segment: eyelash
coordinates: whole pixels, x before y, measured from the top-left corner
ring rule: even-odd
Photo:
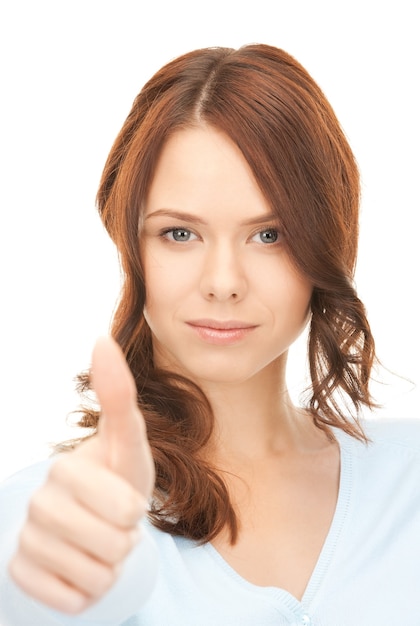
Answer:
[[[177,227],[172,227],[163,229],[159,232],[159,236],[166,240],[170,241],[171,242],[179,243],[177,240],[168,238],[168,235],[177,231],[185,232],[190,234],[195,235],[195,233],[189,229],[184,227],[179,226]]]
[[[278,227],[272,226],[270,226],[266,227],[261,230],[256,231],[251,237],[252,240],[255,236],[260,235],[264,233],[270,232],[277,235],[275,241],[271,242],[262,242],[262,241],[259,243],[264,243],[264,245],[270,245],[272,246],[276,244],[278,245],[280,243],[281,239],[281,233]]]
[[[162,229],[159,233],[159,236],[168,241],[172,243],[181,243],[183,242],[172,238],[167,237],[170,233],[181,232],[188,233],[188,235],[192,235],[198,239],[198,235],[197,235],[191,230],[187,228],[179,226]],[[251,240],[256,236],[263,233],[271,232],[276,234],[276,239],[272,242],[259,242],[264,245],[273,246],[280,243],[281,239],[281,232],[279,228],[275,226],[268,226],[254,232],[250,237]],[[191,240],[189,238],[184,241],[185,243]]]

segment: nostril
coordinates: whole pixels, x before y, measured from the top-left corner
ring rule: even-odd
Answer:
[[[208,292],[207,297],[211,299],[215,299],[216,298],[220,299],[220,295],[216,297],[216,293],[212,291],[213,292]],[[235,300],[239,297],[238,294],[239,293],[234,292],[230,294],[231,295],[226,297],[230,298],[229,297]],[[224,296],[223,299],[225,299]]]

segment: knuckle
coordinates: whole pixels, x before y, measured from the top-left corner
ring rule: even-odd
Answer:
[[[63,597],[59,609],[70,615],[77,615],[85,610],[93,603],[93,599],[87,596],[82,592],[73,589],[67,592],[66,596]]]
[[[145,504],[144,500],[138,492],[134,489],[130,489],[125,497],[122,501],[120,507],[120,511],[121,524],[125,527],[129,527],[135,524],[145,514]]]
[[[123,529],[131,527],[138,521],[140,508],[138,495],[131,487],[124,485],[120,485],[123,487],[118,494],[114,492],[110,509],[112,513],[112,522]]]
[[[98,597],[102,596],[105,593],[113,586],[117,579],[118,575],[118,568],[111,566],[102,565],[97,568],[94,574],[90,579],[92,586],[90,592],[93,596]]]
[[[8,564],[8,573],[13,581],[14,580],[17,584],[21,584],[22,577],[21,574],[22,568],[21,557],[19,553],[17,553]]]
[[[49,470],[48,477],[54,482],[63,483],[67,482],[69,478],[72,474],[72,460],[68,454],[68,456],[64,455],[55,461]]]
[[[131,531],[117,531],[111,543],[112,547],[108,552],[109,558],[109,563],[116,564],[127,556],[131,550],[133,546],[133,542],[131,538]]]
[[[48,485],[45,485],[34,493],[29,503],[27,513],[27,520],[26,525],[31,524],[34,530],[51,532],[60,534],[67,526],[69,522],[68,517],[65,512],[65,508],[62,501],[59,507],[54,492],[50,489]]]
[[[87,594],[83,590],[65,582],[65,580],[52,575],[41,568],[37,568],[30,559],[18,552],[12,559],[8,565],[8,572],[12,580],[33,598],[49,605],[53,608],[64,612],[70,615],[77,615],[83,611],[97,600],[92,594]]]
[[[29,503],[28,510],[28,519],[43,523],[45,520],[49,513],[48,499],[45,487],[42,487],[34,493]]]
[[[39,547],[40,543],[36,541],[33,530],[31,525],[27,523],[23,527],[19,536],[19,548],[23,553],[32,555],[36,552]]]

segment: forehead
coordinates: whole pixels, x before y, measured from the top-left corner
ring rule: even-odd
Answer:
[[[182,209],[190,212],[203,210],[212,211],[223,209],[229,212],[240,209],[245,219],[256,213],[271,212],[268,204],[260,189],[249,165],[237,145],[225,133],[206,125],[178,130],[170,136],[163,148],[159,157],[146,202],[146,214],[162,208]]]

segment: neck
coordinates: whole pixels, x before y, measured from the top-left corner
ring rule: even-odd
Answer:
[[[310,417],[306,411],[293,405],[288,392],[285,377],[285,357],[257,374],[251,379],[241,383],[227,384],[199,382],[210,402],[215,418],[214,434],[208,454],[223,459],[230,458],[245,459],[283,455],[292,452],[303,452],[317,449],[327,441],[325,434],[314,426]]]

